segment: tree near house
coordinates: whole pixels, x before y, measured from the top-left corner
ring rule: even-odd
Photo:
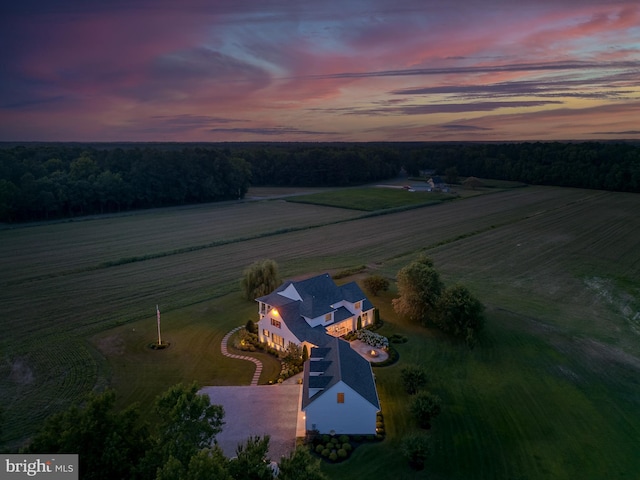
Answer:
[[[306,447],[298,447],[288,456],[282,458],[279,464],[279,472],[277,476],[277,480],[329,480],[322,472],[320,466],[320,459],[314,458]]]
[[[418,391],[426,385],[427,381],[427,375],[422,367],[415,365],[406,365],[401,371],[401,378],[406,392],[411,395],[418,393]]]
[[[153,447],[148,451],[143,465],[151,471],[158,465],[165,465],[172,457],[180,462],[183,467],[187,467],[192,457],[203,449],[209,448],[215,439],[216,435],[221,432],[223,424],[224,410],[221,405],[211,405],[209,396],[198,394],[199,386],[195,382],[188,386],[181,384],[175,385],[157,398],[155,405],[155,411],[157,419]]]
[[[228,470],[234,480],[269,480],[273,479],[273,472],[270,466],[267,455],[270,438],[268,434],[263,437],[257,436],[249,437],[244,445],[239,444],[236,450],[236,457],[229,462]]]
[[[437,309],[438,314],[435,320],[436,324],[444,331],[451,334],[456,337],[464,339],[468,346],[473,347],[477,341],[478,333],[483,329],[484,323],[484,306],[464,285],[455,285],[445,289],[438,301]]]
[[[404,316],[415,322],[419,322],[425,325],[435,319],[435,308],[442,290],[443,286],[439,273],[433,268],[433,262],[428,257],[420,255],[415,261],[404,267],[397,273],[397,281],[399,297],[391,301],[397,314]]]
[[[448,168],[445,171],[446,182],[449,184],[453,184],[458,183],[458,171],[457,167],[453,166]]]
[[[43,426],[24,450],[24,453],[79,453],[79,467],[82,472],[83,479],[136,478],[138,461],[151,446],[148,429],[140,421],[139,411],[133,406],[121,411],[115,409],[115,391],[109,390],[100,394],[91,394],[82,407],[73,406],[67,410],[48,417]]]
[[[266,259],[252,263],[244,272],[241,284],[244,295],[247,300],[253,300],[258,297],[266,295],[272,292],[280,285],[281,281],[278,271],[277,263],[274,260]]]
[[[402,438],[400,448],[402,453],[408,460],[411,467],[416,470],[423,470],[427,459],[431,453],[432,449],[432,442],[430,434],[420,433],[406,436]]]
[[[415,396],[410,406],[410,411],[414,416],[420,428],[431,429],[431,423],[441,412],[441,400],[439,396],[426,391],[422,391]]]
[[[390,285],[389,280],[380,275],[372,275],[364,279],[363,284],[366,290],[370,292],[373,296],[377,296],[380,291],[387,291]]]

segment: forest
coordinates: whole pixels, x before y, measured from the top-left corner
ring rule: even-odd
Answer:
[[[640,145],[629,143],[593,143],[512,143],[504,144],[444,143],[305,143],[137,144],[54,144],[0,145],[0,221],[6,223],[47,220],[138,209],[239,199],[244,197],[250,185],[291,186],[345,186],[369,183],[395,177],[403,169],[412,177],[427,169],[456,181],[458,175],[519,181],[526,183],[631,192],[640,192]]]

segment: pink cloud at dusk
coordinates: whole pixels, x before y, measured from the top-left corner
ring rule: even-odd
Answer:
[[[178,2],[142,0],[103,2],[72,0],[49,1],[27,0],[0,8],[0,141],[336,141],[539,140],[640,138],[640,5],[634,0],[611,1],[603,0],[379,0],[338,2],[232,0]]]

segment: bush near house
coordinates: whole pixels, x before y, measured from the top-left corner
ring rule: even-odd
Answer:
[[[370,346],[377,348],[389,349],[389,340],[385,337],[372,331],[365,329],[363,329],[356,332],[356,338]]]
[[[340,462],[346,460],[359,445],[384,439],[384,422],[381,411],[377,414],[377,424],[382,426],[376,429],[380,432],[376,435],[348,435],[332,436],[325,434],[320,435],[317,431],[308,431],[305,439],[305,443],[309,450],[326,461],[333,462]]]

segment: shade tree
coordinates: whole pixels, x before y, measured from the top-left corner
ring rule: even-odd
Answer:
[[[245,269],[241,281],[241,287],[244,295],[247,300],[253,300],[258,297],[266,295],[270,293],[280,285],[281,281],[278,270],[278,265],[274,260],[268,259],[264,259],[255,262]]]
[[[433,263],[428,257],[420,256],[414,261],[400,270],[397,275],[398,297],[392,301],[394,310],[400,315],[406,317],[415,322],[425,325],[433,321],[435,314],[435,308],[444,285],[439,274],[433,267]]]

